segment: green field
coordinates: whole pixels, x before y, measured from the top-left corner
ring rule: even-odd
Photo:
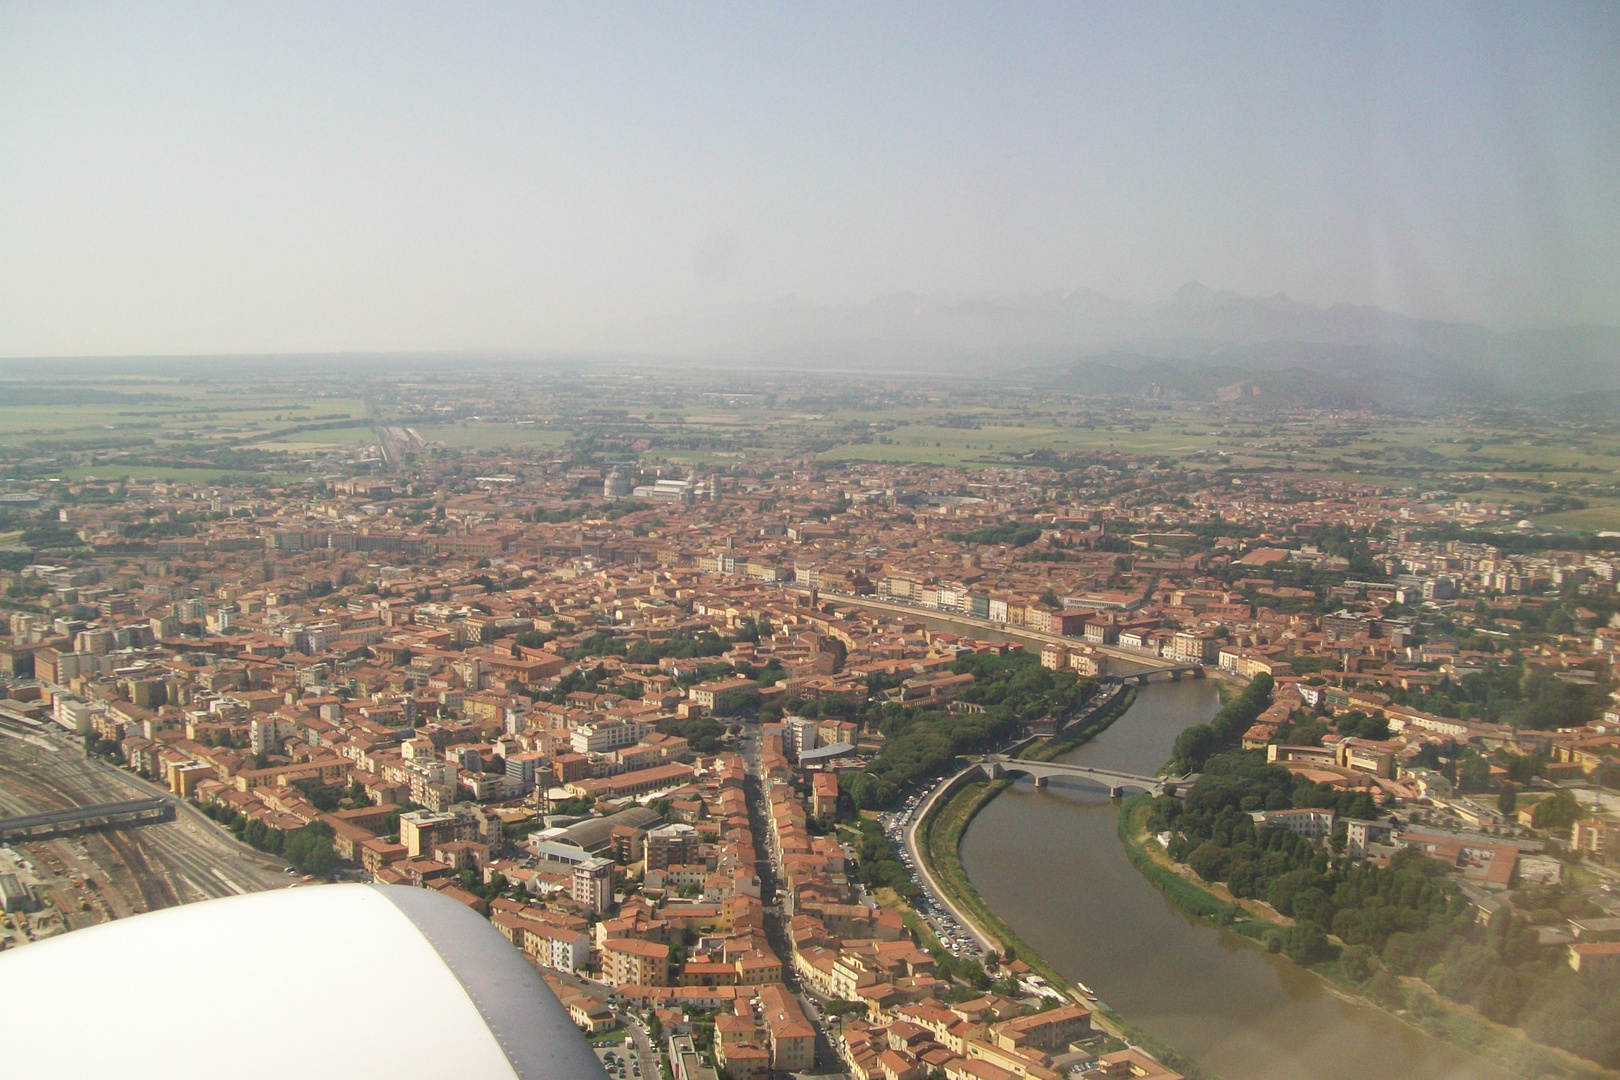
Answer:
[[[1540,525],[1583,530],[1620,530],[1620,427],[1605,422],[1457,407],[1428,419],[1354,412],[1270,410],[1205,402],[1094,399],[1017,390],[994,393],[970,384],[848,380],[831,389],[790,376],[742,376],[673,372],[617,378],[596,374],[551,379],[494,371],[397,373],[381,367],[317,374],[306,367],[281,372],[249,368],[235,385],[214,374],[197,380],[153,373],[74,379],[71,373],[34,381],[0,378],[0,458],[54,457],[62,475],[122,473],[126,466],[101,460],[111,451],[171,462],[185,479],[272,469],[278,478],[307,474],[315,458],[377,445],[379,426],[412,427],[428,444],[493,454],[560,455],[595,445],[596,460],[639,456],[644,463],[723,468],[743,456],[815,454],[828,463],[863,461],[973,468],[1019,467],[1033,455],[1121,454],[1172,461],[1185,468],[1285,470],[1401,492],[1450,491],[1467,500],[1502,502]],[[170,476],[156,467],[130,466],[130,474]],[[110,393],[129,395],[125,400],[82,400]]]
[[[410,426],[427,442],[442,442],[448,446],[477,450],[555,449],[564,445],[575,436],[572,432],[556,428],[481,420],[450,423],[411,423],[401,426]]]
[[[291,431],[260,439],[254,439],[251,445],[260,450],[286,450],[307,452],[329,447],[346,447],[374,445],[377,440],[372,428],[366,424],[305,431]]]
[[[990,461],[999,463],[997,455],[1026,453],[1038,449],[1077,449],[1071,432],[1053,428],[984,427],[978,430],[919,425],[900,427],[881,435],[891,441],[847,444],[825,452],[822,457],[832,460],[859,460],[893,462],[912,462],[952,466]]]
[[[1589,531],[1620,531],[1620,501],[1592,500],[1588,509],[1564,511],[1556,513],[1532,515],[1531,520],[1536,524],[1543,527]]]
[[[312,403],[288,392],[220,391],[219,387],[201,387],[172,380],[128,379],[45,388],[19,380],[0,380],[0,443],[48,444],[137,436],[164,444],[195,444],[217,439],[253,437],[312,423],[327,422],[335,413],[364,418],[367,409],[363,400],[347,396],[318,398]],[[128,402],[104,401],[41,404],[38,399],[54,389],[68,396],[77,392],[102,393],[111,392],[130,396]],[[139,395],[152,395],[158,400],[140,400]]]
[[[310,477],[308,472],[281,470],[232,470],[217,468],[201,468],[134,466],[104,463],[99,465],[69,467],[52,475],[65,480],[85,480],[124,481],[148,479],[160,481],[178,481],[192,483],[209,483],[226,476],[230,482],[237,483],[261,479],[276,484],[302,481]]]

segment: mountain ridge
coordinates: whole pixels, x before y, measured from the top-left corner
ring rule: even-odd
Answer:
[[[973,374],[991,364],[996,376],[1061,388],[1099,356],[1130,354],[1200,368],[1215,364],[1258,376],[1296,369],[1343,381],[1368,401],[1525,397],[1545,401],[1578,393],[1620,390],[1620,327],[1596,325],[1497,331],[1476,324],[1415,318],[1364,305],[1315,306],[1279,293],[1256,298],[1192,283],[1155,305],[1116,300],[1092,289],[1054,290],[1037,294],[951,294],[891,293],[857,305],[814,305],[794,295],[755,303],[726,305],[643,320],[630,333],[636,352],[695,360],[861,366],[877,370]]]

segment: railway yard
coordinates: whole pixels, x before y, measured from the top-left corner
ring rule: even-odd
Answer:
[[[15,873],[39,901],[35,911],[7,913],[0,925],[0,947],[8,947],[145,911],[201,900],[283,886],[289,883],[280,861],[243,846],[189,807],[180,806],[174,820],[135,827],[110,828],[0,847],[0,873]],[[87,760],[75,740],[53,733],[24,733],[0,728],[0,818],[151,796],[161,792],[100,762]]]

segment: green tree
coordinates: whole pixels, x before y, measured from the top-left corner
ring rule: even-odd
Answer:
[[[1559,790],[1549,797],[1538,802],[1534,808],[1532,822],[1536,829],[1558,829],[1569,828],[1583,813],[1573,793],[1567,790]]]
[[[1459,788],[1465,792],[1479,792],[1488,789],[1490,778],[1488,761],[1476,754],[1470,753],[1461,763],[1458,770],[1458,778]]]
[[[243,832],[243,839],[252,846],[262,849],[266,847],[266,835],[268,830],[263,821],[253,818],[248,820]]]
[[[1213,754],[1236,746],[1244,733],[1270,702],[1273,681],[1267,673],[1257,675],[1243,693],[1223,707],[1209,723],[1186,728],[1177,738],[1173,749],[1174,769],[1180,772],[1198,771]]]
[[[1284,954],[1297,963],[1304,964],[1314,963],[1327,959],[1331,953],[1331,948],[1323,929],[1313,922],[1300,922],[1284,931],[1282,947]]]
[[[1371,948],[1363,944],[1347,947],[1341,955],[1340,961],[1345,974],[1358,983],[1365,982],[1374,975],[1376,958]]]
[[[1206,881],[1221,881],[1226,875],[1225,871],[1230,861],[1230,853],[1214,840],[1208,840],[1187,856],[1187,864]]]
[[[304,873],[323,878],[328,877],[336,869],[337,857],[332,845],[330,828],[322,823],[316,822],[288,835],[283,845],[283,853],[287,860]]]
[[[1511,818],[1517,811],[1517,789],[1512,783],[1504,783],[1498,797],[1497,804],[1499,812],[1506,818]]]

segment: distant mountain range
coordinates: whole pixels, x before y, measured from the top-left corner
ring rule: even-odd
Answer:
[[[1620,327],[1587,326],[1502,333],[1475,325],[1415,319],[1360,305],[1312,306],[1281,295],[1256,299],[1188,283],[1162,304],[1133,304],[1087,290],[1031,295],[953,298],[898,293],[855,307],[814,306],[793,298],[764,303],[733,305],[645,321],[633,327],[621,345],[641,353],[736,364],[872,371],[930,371],[972,376],[992,372],[1000,380],[1103,395],[1148,395],[1194,399],[1245,398],[1260,402],[1331,405],[1429,403],[1439,400],[1538,401],[1620,389]]]

